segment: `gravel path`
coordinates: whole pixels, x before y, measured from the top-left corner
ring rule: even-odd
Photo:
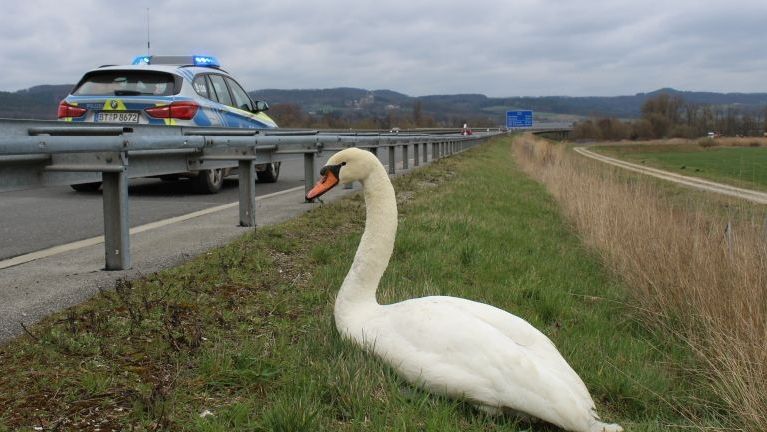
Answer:
[[[575,151],[580,154],[587,157],[622,168],[699,189],[722,194],[736,197],[760,204],[767,204],[767,193],[753,190],[740,188],[710,181],[694,177],[685,176],[620,160],[595,153],[583,147],[575,147]]]

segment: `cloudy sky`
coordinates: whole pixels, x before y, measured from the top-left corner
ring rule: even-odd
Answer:
[[[0,91],[14,91],[40,84],[75,83],[85,70],[104,64],[121,64],[146,51],[147,27],[146,8],[150,8],[151,53],[160,54],[215,54],[248,90],[267,88],[309,88],[352,87],[396,90],[413,96],[454,93],[483,93],[490,96],[593,95],[623,95],[669,87],[686,90],[740,92],[767,92],[767,0],[440,0],[333,0],[311,1],[279,0],[139,0],[123,1],[107,0],[27,1],[5,2],[0,30],[0,53],[3,59]]]

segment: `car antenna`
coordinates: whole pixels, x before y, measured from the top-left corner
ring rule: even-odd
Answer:
[[[147,34],[147,53],[148,57],[151,54],[150,49],[150,8],[146,8],[146,14]]]

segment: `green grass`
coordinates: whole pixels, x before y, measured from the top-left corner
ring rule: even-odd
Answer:
[[[31,430],[34,425],[61,429],[221,431],[392,431],[554,431],[553,427],[508,418],[489,418],[464,403],[430,395],[407,385],[389,367],[338,336],[331,316],[334,297],[349,267],[364,225],[364,201],[358,195],[321,207],[282,225],[262,228],[186,264],[134,282],[126,282],[80,306],[58,314],[31,329],[31,334],[0,348],[0,430]],[[649,333],[639,324],[618,280],[605,271],[598,258],[578,241],[544,188],[516,170],[508,137],[439,162],[395,180],[401,216],[395,251],[379,290],[380,302],[392,302],[429,294],[461,296],[499,306],[526,319],[550,336],[591,390],[602,416],[633,431],[664,431],[669,425],[692,426],[679,411],[704,419],[714,414],[700,404],[708,398],[699,391],[690,363],[692,355],[660,335]]]
[[[709,179],[737,186],[762,190],[767,190],[767,147],[704,147],[697,144],[688,144],[664,145],[636,145],[602,146],[596,148],[599,152],[615,156],[625,160],[667,170],[685,175]]]

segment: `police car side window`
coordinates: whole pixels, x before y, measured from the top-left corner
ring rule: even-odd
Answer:
[[[193,86],[196,93],[203,97],[207,99],[211,99],[210,94],[209,96],[207,81],[205,75],[198,75],[193,82]]]
[[[252,111],[253,107],[250,99],[246,92],[242,88],[237,82],[229,78],[225,78],[228,84],[234,98],[234,107],[247,111]]]
[[[230,106],[234,106],[228,90],[223,76],[215,74],[210,74],[209,76],[211,84],[214,90],[217,97],[218,102],[225,105]]]

